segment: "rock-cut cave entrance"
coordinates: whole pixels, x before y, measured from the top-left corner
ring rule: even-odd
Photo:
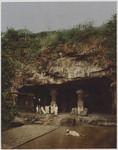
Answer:
[[[61,88],[59,88],[59,93],[57,97],[57,101],[59,108],[59,112],[71,112],[72,108],[77,107],[77,104],[78,96],[76,93],[76,91],[79,89],[81,89],[86,92],[85,93],[87,96],[84,97],[84,104],[83,104],[85,108],[88,108],[89,113],[111,113],[112,111],[112,94],[110,90],[110,85],[112,81],[107,78],[95,78],[93,79],[89,79],[77,81],[71,82],[66,83],[61,86]]]
[[[33,94],[41,98],[43,106],[50,105],[52,98],[50,93],[52,89],[57,91],[56,98],[56,102],[58,106],[59,110],[59,114],[61,112],[71,112],[71,111],[73,107],[77,107],[78,96],[76,93],[77,90],[80,89],[84,90],[86,95],[88,96],[84,97],[84,107],[87,108],[89,113],[111,113],[112,111],[112,94],[110,91],[110,84],[113,82],[109,79],[104,77],[105,78],[96,78],[81,80],[73,81],[57,85],[39,85],[23,87],[23,88],[19,90],[20,94],[19,95],[19,105],[21,105],[22,101],[26,101],[26,97],[24,100],[22,93],[29,94]],[[33,110],[33,101],[34,96],[30,96],[30,101],[32,104],[30,104],[29,102],[29,106],[30,106],[32,105],[32,112]],[[26,107],[28,111],[29,107],[24,106],[27,103],[23,102],[24,103],[23,106],[25,110],[26,112]],[[22,105],[18,108],[22,109]],[[30,113],[31,111],[31,107],[30,107]],[[28,102],[28,97],[27,100]]]

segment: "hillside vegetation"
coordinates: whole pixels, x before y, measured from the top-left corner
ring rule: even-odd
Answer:
[[[45,32],[37,33],[33,33],[27,29],[19,30],[14,30],[13,28],[9,28],[5,33],[2,33],[2,49],[3,51],[7,51],[12,58],[14,60],[18,61],[18,60],[22,61],[26,61],[21,58],[25,57],[25,54],[28,54],[27,60],[29,61],[33,58],[39,58],[40,56],[44,51],[47,47],[51,47],[52,49],[56,50],[57,45],[67,43],[68,47],[71,48],[74,43],[75,43],[77,47],[79,47],[83,41],[83,40],[91,38],[94,38],[100,41],[101,42],[105,41],[106,45],[105,45],[108,49],[107,48],[107,52],[110,57],[113,56],[115,56],[116,46],[116,15],[114,15],[111,20],[99,27],[95,27],[92,22],[88,22],[87,24],[80,24],[75,27],[71,29],[60,30],[56,31]],[[112,57],[112,58],[116,58],[114,57]]]

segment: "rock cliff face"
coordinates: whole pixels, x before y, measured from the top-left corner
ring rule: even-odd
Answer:
[[[47,48],[44,52],[39,58],[38,60],[34,60],[27,65],[21,64],[20,68],[16,70],[15,76],[13,80],[13,85],[12,90],[18,89],[23,87],[24,86],[38,85],[53,84],[61,84],[69,81],[73,81],[92,78],[106,77],[110,77],[111,76],[113,72],[110,66],[111,65],[109,61],[105,58],[105,54],[107,50],[104,43],[96,41],[98,40],[92,39],[90,44],[90,40],[88,41],[83,41],[83,45],[82,43],[81,46],[77,47],[74,43],[70,49],[67,44],[62,45],[59,45],[54,48]]]

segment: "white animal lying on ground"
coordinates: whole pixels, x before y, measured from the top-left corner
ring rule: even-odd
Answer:
[[[68,129],[66,131],[66,135],[79,136],[84,136],[86,135],[82,135],[76,132],[77,131],[72,131]]]

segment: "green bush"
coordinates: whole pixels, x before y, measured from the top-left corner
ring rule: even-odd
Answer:
[[[13,101],[11,94],[6,90],[7,91],[2,92],[2,122],[3,124],[7,124],[11,122],[15,117],[18,113],[18,109],[16,103],[16,101]]]
[[[1,62],[2,60],[2,70],[1,68],[2,76],[2,93],[1,91],[2,98],[1,102],[2,106],[1,104],[2,116],[2,122],[5,126],[7,124],[14,118],[17,113],[17,107],[15,103],[12,99],[12,97],[9,90],[12,85],[11,80],[14,76],[14,63],[11,53],[12,53],[10,48],[8,48],[10,41],[8,39],[7,41],[8,36],[5,40],[5,38],[2,39],[2,54],[1,52],[2,57]],[[13,32],[12,30],[12,35],[14,35]],[[11,35],[9,35],[10,37],[11,39]],[[10,34],[11,30],[9,33]]]
[[[106,34],[107,41],[107,45],[108,49],[107,48],[106,56],[112,63],[115,68],[116,66],[116,15],[114,15],[111,20],[107,23],[106,28],[106,30],[107,34],[106,32],[107,36]]]

